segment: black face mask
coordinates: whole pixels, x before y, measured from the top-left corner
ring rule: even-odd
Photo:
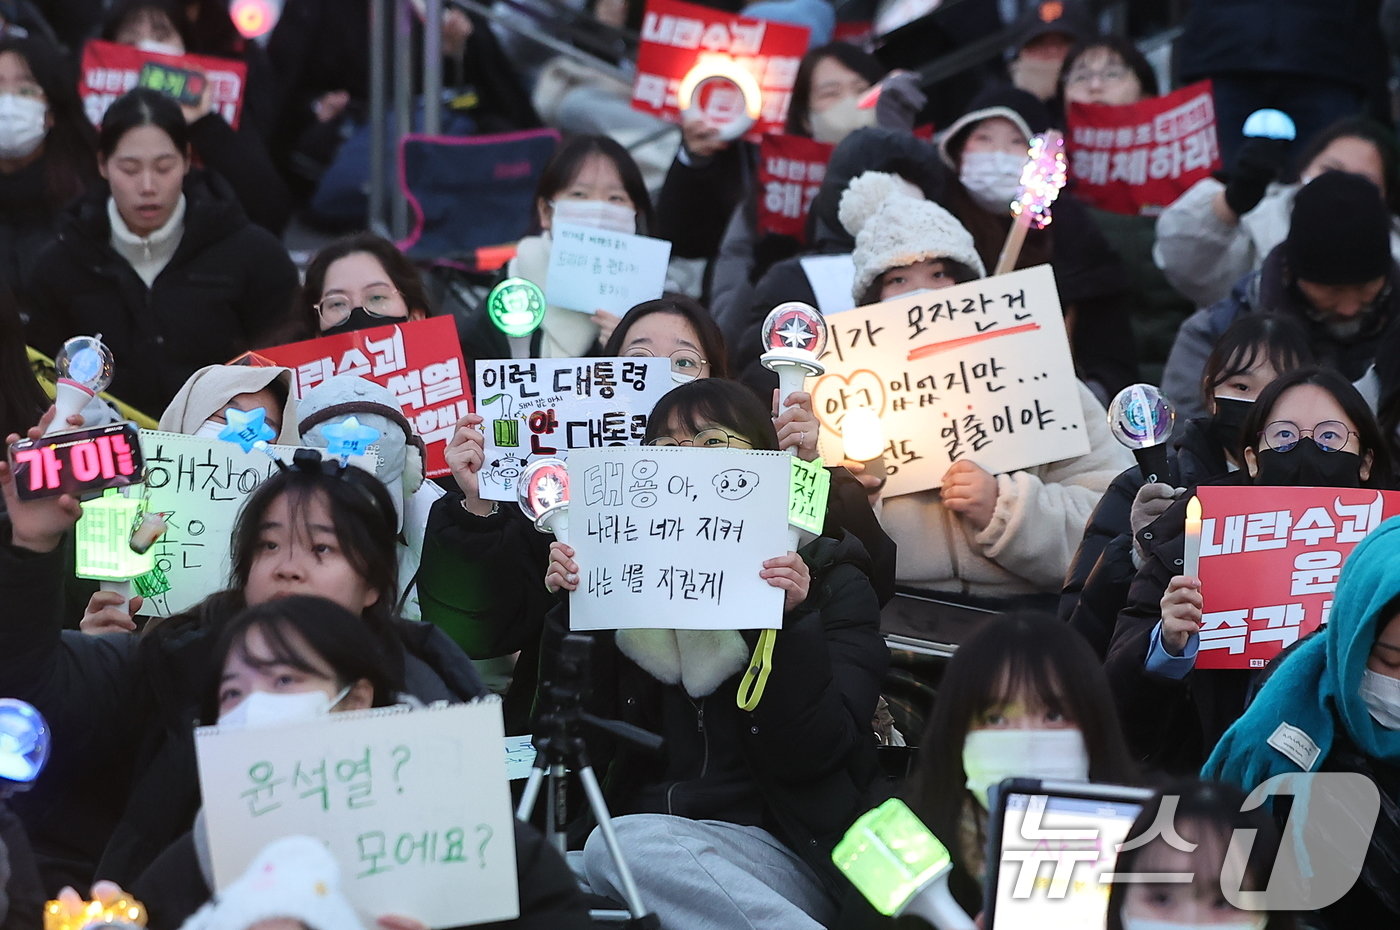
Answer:
[[[1253,400],[1218,396],[1214,398],[1216,411],[1210,420],[1207,429],[1208,436],[1223,449],[1233,456],[1238,456],[1242,441],[1242,425],[1255,404]]]
[[[332,327],[322,330],[321,335],[326,336],[336,335],[407,321],[394,318],[373,315],[362,307],[353,307],[346,319]]]
[[[1252,482],[1257,485],[1311,487],[1359,488],[1361,484],[1360,471],[1362,460],[1359,455],[1347,451],[1325,452],[1310,438],[1302,437],[1291,451],[1281,452],[1265,448],[1257,452],[1258,472]]]

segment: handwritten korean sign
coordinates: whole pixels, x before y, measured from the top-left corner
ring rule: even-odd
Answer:
[[[552,230],[553,241],[545,289],[548,305],[587,313],[602,309],[621,316],[638,303],[662,296],[671,248],[670,241],[569,224],[560,224]]]
[[[174,56],[143,51],[132,46],[93,39],[86,44],[83,51],[78,91],[87,117],[96,126],[100,125],[107,108],[119,97],[137,86],[139,76],[145,63],[154,62],[176,69],[168,77],[175,80],[179,71],[200,72],[211,86],[211,105],[234,129],[239,127],[247,68],[243,62],[225,58],[193,55]],[[162,88],[173,96],[177,95],[179,87]]]
[[[1166,95],[1123,106],[1076,104],[1069,105],[1067,141],[1076,196],[1108,212],[1155,215],[1197,182],[1221,167],[1210,81],[1202,81]]]
[[[1197,492],[1202,506],[1200,574],[1204,607],[1196,667],[1200,669],[1260,669],[1289,645],[1326,623],[1343,563],[1356,544],[1384,520],[1400,513],[1400,493],[1361,489],[1260,487],[1200,487]]]
[[[216,888],[222,889],[238,877],[268,841],[291,834],[305,834],[324,841],[341,868],[348,898],[363,914],[405,914],[436,928],[509,919],[519,915],[514,843],[499,700],[492,699],[471,704],[439,705],[408,712],[403,708],[333,714],[308,722],[260,728],[205,727],[195,730],[200,783],[208,827]]]
[[[763,133],[782,132],[800,59],[807,51],[809,31],[804,27],[750,19],[678,0],[648,0],[643,21],[632,95],[632,108],[675,122],[680,120],[677,98],[680,82],[703,59],[735,63],[752,74],[761,93],[761,115],[745,138],[758,142]],[[711,100],[708,108],[730,110],[743,105],[740,101]],[[740,96],[736,87],[731,94]]]
[[[796,456],[791,457],[791,477],[789,522],[793,525],[816,535],[820,535],[824,526],[831,479],[830,473],[823,465],[822,460],[808,462]]]
[[[427,446],[427,477],[440,477],[450,473],[443,455],[459,418],[472,410],[471,392],[453,318],[444,316],[324,337],[257,351],[258,360],[292,368],[298,397],[331,376],[347,374],[360,376],[383,386],[395,395],[405,416]]]
[[[515,480],[534,457],[566,457],[569,449],[642,444],[650,411],[659,399],[673,387],[669,358],[578,359],[478,360],[474,388],[485,423],[484,465],[479,474],[482,499],[509,501],[516,500]]]
[[[188,609],[207,596],[228,586],[230,569],[230,537],[244,499],[277,468],[263,452],[244,452],[236,443],[151,430],[141,430],[141,446],[146,459],[145,505],[148,513],[163,515],[168,529],[152,548],[156,567],[169,579],[170,590],[147,600],[141,611],[142,615],[168,617]],[[281,459],[290,463],[294,448],[271,445],[270,450]]]
[[[778,452],[674,447],[576,449],[568,462],[571,489],[570,536],[581,569],[580,588],[570,596],[571,627],[576,630],[639,628],[692,629],[780,628],[783,594],[759,577],[762,561],[786,553],[791,473],[790,455]]]
[[[1053,276],[1049,266],[1037,267],[858,308],[828,318],[830,336],[823,360],[827,373],[807,382],[823,430],[822,455],[826,461],[842,460],[841,427],[847,409],[869,407],[879,415],[886,434],[887,497],[938,487],[943,475],[953,462],[967,457],[994,474],[1072,457],[1089,451],[1079,393]]]
[[[809,209],[824,179],[827,165],[834,146],[804,137],[788,135],[765,135],[760,144],[758,171],[759,195],[757,205],[757,221],[760,232],[789,236],[805,242],[805,225]]]

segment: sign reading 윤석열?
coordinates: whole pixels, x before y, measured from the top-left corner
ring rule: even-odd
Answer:
[[[552,243],[545,291],[548,305],[588,313],[601,309],[621,316],[638,303],[659,298],[663,292],[672,243],[665,240],[569,224],[558,224],[552,231]]]
[[[516,501],[516,481],[530,461],[538,457],[567,457],[568,450],[601,446],[640,445],[644,439],[650,410],[674,386],[669,358],[582,358],[574,359],[486,360],[476,362],[474,387],[484,424],[484,463],[478,475],[482,499]]]
[[[786,553],[792,472],[789,454],[779,452],[675,447],[577,449],[569,459],[570,499],[570,538],[581,571],[580,586],[570,597],[570,626],[576,630],[640,628],[689,629],[775,629],[781,626],[783,593],[759,577],[763,561]]]
[[[847,410],[864,406],[877,412],[886,436],[887,497],[938,487],[950,464],[966,457],[994,474],[1073,457],[1089,451],[1080,396],[1051,267],[1037,267],[845,311],[828,318],[829,340],[822,359],[827,373],[806,382],[823,429],[822,456],[827,461],[842,460],[841,426]]]
[[[401,914],[436,928],[503,920],[519,915],[513,828],[499,700],[493,698],[468,704],[438,705],[410,711],[402,707],[327,715],[308,722],[258,728],[206,727],[195,730],[199,775],[217,889],[221,890],[237,878],[266,844],[282,836],[301,833],[323,841],[340,866],[347,896],[363,915]]]
[[[1359,489],[1256,487],[1201,487],[1196,491],[1202,506],[1200,571],[1203,610],[1197,669],[1259,669],[1294,642],[1326,623],[1343,563],[1357,543],[1389,517],[1400,514],[1400,492]]]

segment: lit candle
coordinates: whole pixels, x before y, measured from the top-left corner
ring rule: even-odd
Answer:
[[[1198,497],[1193,496],[1188,503],[1185,524],[1185,551],[1183,563],[1183,574],[1190,577],[1199,577],[1199,569],[1202,515],[1201,505]]]
[[[865,467],[865,473],[883,480],[886,474],[884,455],[886,441],[881,422],[875,410],[864,407],[849,410],[841,423],[844,452],[846,459],[862,463]]]

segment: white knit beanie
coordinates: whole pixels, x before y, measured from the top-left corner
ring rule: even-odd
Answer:
[[[187,920],[180,930],[244,930],[261,921],[282,918],[297,920],[314,930],[363,930],[364,924],[342,892],[339,867],[322,842],[304,835],[292,835],[273,841],[262,850],[243,874]]]
[[[985,269],[970,233],[944,208],[923,198],[918,189],[897,176],[878,172],[865,172],[849,184],[840,201],[839,216],[845,229],[856,238],[852,257],[855,269],[852,293],[857,303],[862,301],[872,282],[886,271],[933,259],[946,259],[970,268],[980,277],[985,276]]]

